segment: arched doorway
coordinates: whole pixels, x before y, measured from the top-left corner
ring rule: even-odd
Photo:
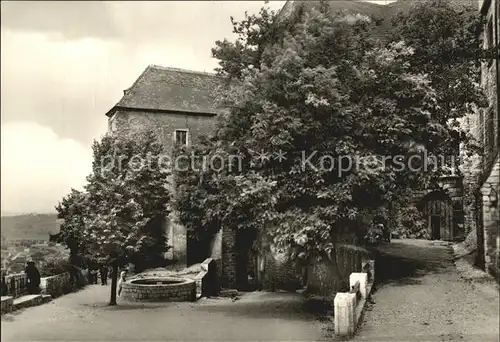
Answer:
[[[211,251],[212,242],[214,239],[215,235],[211,233],[207,232],[200,231],[198,232],[188,232],[187,241],[186,259],[188,267],[194,264],[202,263],[205,259],[210,257]]]
[[[451,201],[448,195],[441,190],[437,190],[430,193],[425,196],[422,201],[423,214],[428,224],[428,231],[429,235],[432,240],[452,240],[454,236],[454,209]]]

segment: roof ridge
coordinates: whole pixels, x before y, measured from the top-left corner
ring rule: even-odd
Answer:
[[[139,76],[132,84],[132,85],[124,90],[124,95],[126,95],[125,93],[135,87],[140,80],[144,77],[146,73],[150,68],[149,66],[145,68]],[[121,101],[120,99],[119,103]]]
[[[172,67],[168,67],[157,65],[151,64],[147,67],[161,70],[174,71],[185,73],[195,74],[199,75],[212,76],[217,76],[215,75],[217,74],[203,71],[192,70],[188,69],[184,69]]]

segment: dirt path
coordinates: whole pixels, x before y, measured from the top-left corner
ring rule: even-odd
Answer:
[[[374,302],[365,314],[363,322],[354,340],[379,341],[499,341],[499,294],[493,283],[479,283],[461,277],[452,261],[451,248],[430,241],[414,240],[394,240],[391,244],[387,244],[381,249],[382,255],[378,261],[376,270],[377,276],[381,281],[372,297]]]
[[[313,341],[320,340],[323,335],[321,324],[313,317],[304,311],[303,299],[299,294],[255,292],[243,295],[240,300],[234,302],[230,299],[203,299],[195,303],[138,304],[121,302],[115,307],[106,306],[109,293],[109,287],[93,285],[80,292],[61,297],[48,304],[24,310],[20,313],[2,318],[2,341]]]

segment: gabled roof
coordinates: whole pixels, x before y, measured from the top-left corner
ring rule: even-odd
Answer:
[[[187,112],[195,114],[210,114],[215,116],[219,111],[216,105],[217,89],[221,83],[215,74],[188,70],[150,65],[144,71],[129,89],[125,90],[122,99],[105,115],[110,116],[118,109],[125,109],[167,112]]]

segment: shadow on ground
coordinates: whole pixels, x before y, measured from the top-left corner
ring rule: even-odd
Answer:
[[[315,320],[317,315],[310,312],[304,302],[304,299],[302,295],[295,293],[280,292],[276,293],[270,292],[255,292],[242,295],[241,299],[234,301],[226,299],[207,299],[200,305],[194,305],[195,309],[209,313],[220,313],[234,317],[258,317],[262,319],[301,320]]]
[[[391,243],[378,246],[376,253],[376,284],[409,285],[418,285],[422,283],[418,278],[431,273],[439,273],[451,265],[452,257],[451,251],[445,247],[437,245],[431,247],[423,245],[415,245],[405,244],[395,241]]]

